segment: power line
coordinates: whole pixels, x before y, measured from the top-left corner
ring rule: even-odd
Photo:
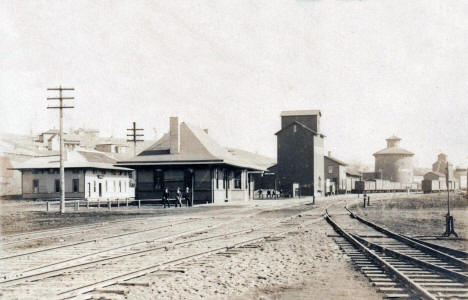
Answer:
[[[136,122],[133,122],[133,127],[125,130],[132,132],[131,133],[126,135],[132,137],[132,139],[127,139],[127,142],[132,142],[134,143],[134,147],[133,149],[134,155],[132,156],[136,156],[136,143],[139,142],[143,142],[144,140],[140,139],[142,140],[137,139],[137,137],[141,137],[145,135],[143,134],[137,134],[137,131],[142,131],[145,129],[140,129],[136,128]]]
[[[63,100],[73,100],[75,97],[63,97],[63,91],[74,91],[74,88],[63,88],[61,85],[57,88],[47,88],[48,91],[59,91],[59,97],[48,97],[47,100],[58,100],[59,102],[58,106],[48,106],[47,109],[59,109],[60,129],[59,128],[60,146],[60,195],[61,193],[60,200],[60,207],[61,213],[65,213],[65,184],[64,161],[64,157],[63,152],[64,148],[63,131],[63,109],[74,108],[73,106],[67,106],[63,104]]]

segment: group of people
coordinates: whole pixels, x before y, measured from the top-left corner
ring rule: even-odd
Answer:
[[[280,194],[280,192],[273,189],[274,190],[267,190],[266,195],[267,200],[269,198],[273,199],[274,198],[279,198]],[[263,199],[263,190],[261,189],[258,191],[259,195],[259,199]]]
[[[175,196],[176,201],[175,203],[175,207],[180,206],[178,207],[182,207],[182,199],[184,199],[186,203],[186,206],[191,206],[193,205],[191,197],[190,189],[188,186],[183,194],[182,193],[179,187],[178,186]],[[168,188],[165,188],[165,189],[162,195],[162,201],[164,208],[169,207],[171,206],[169,201],[169,197],[170,193]]]

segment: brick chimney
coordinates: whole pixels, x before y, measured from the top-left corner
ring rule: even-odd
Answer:
[[[170,117],[170,154],[176,154],[180,152],[180,135],[179,128],[178,117]]]

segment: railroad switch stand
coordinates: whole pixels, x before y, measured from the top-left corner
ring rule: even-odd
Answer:
[[[454,217],[448,214],[445,216],[446,220],[446,230],[443,236],[448,237],[450,237],[451,234],[456,235],[454,236],[458,238],[458,236],[457,234],[454,230]]]

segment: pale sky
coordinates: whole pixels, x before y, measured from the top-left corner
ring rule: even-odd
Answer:
[[[211,135],[223,145],[276,157],[276,131],[280,129],[281,110],[318,109],[322,111],[322,132],[326,135],[325,149],[341,160],[374,163],[373,153],[385,147],[385,138],[395,134],[402,138],[401,146],[415,153],[416,166],[430,167],[439,151],[444,151],[455,164],[466,164],[468,153],[468,1],[395,1],[273,1],[14,1],[2,0],[0,4],[0,114],[3,120],[0,131],[14,133],[40,132],[58,125],[58,112],[46,109],[47,88],[61,85],[75,88],[74,109],[65,111],[65,128],[83,126],[100,129],[103,135],[124,136],[133,121],[145,129],[147,138],[153,138],[153,127],[161,134],[167,131],[170,115],[210,130]]]

